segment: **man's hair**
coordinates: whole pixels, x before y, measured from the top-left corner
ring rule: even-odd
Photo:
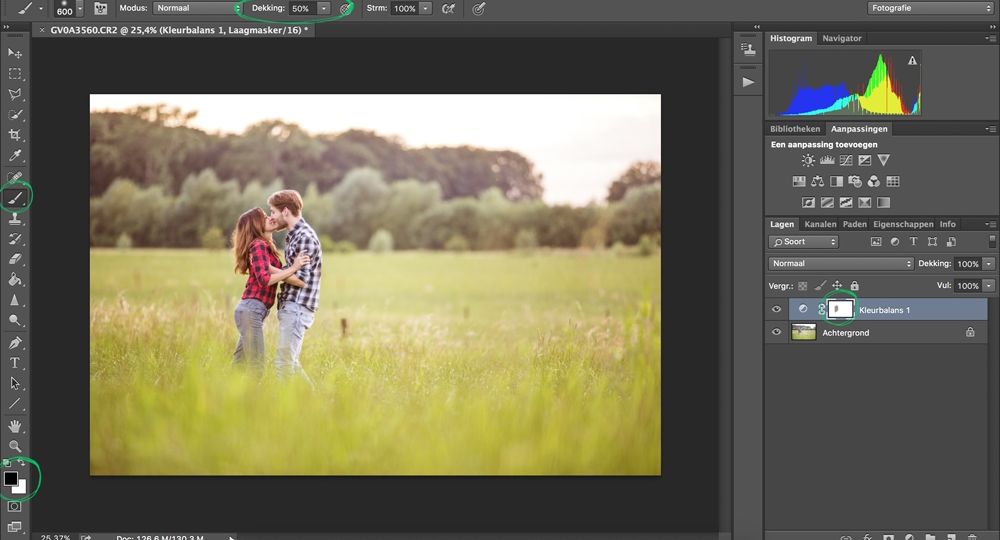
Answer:
[[[287,208],[294,216],[299,216],[303,206],[301,195],[296,190],[283,190],[273,193],[268,199],[268,204],[282,211]]]

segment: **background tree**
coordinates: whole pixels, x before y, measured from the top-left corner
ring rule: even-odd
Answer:
[[[92,199],[91,210],[91,241],[99,245],[112,245],[121,234],[129,234],[139,226],[135,221],[135,215],[132,211],[132,206],[139,192],[138,186],[130,180],[124,179],[118,179],[112,183],[101,199]]]
[[[226,244],[226,241],[220,228],[215,226],[211,227],[203,233],[201,240],[201,247],[212,250],[219,250],[224,248]]]
[[[186,126],[197,114],[162,105],[135,107],[123,112],[91,113],[91,195],[102,194],[114,179],[121,177],[129,178],[141,186],[161,185],[167,192],[176,193],[180,179],[213,163],[222,142],[219,138]]]
[[[394,240],[396,249],[409,249],[417,246],[412,239],[411,225],[415,217],[440,204],[442,198],[440,186],[435,183],[426,183],[411,179],[394,182],[390,185],[381,216],[379,220],[382,227],[389,232]]]
[[[372,236],[368,244],[368,250],[375,253],[383,253],[393,251],[393,238],[390,232],[384,229],[378,229]]]
[[[609,237],[612,242],[620,241],[626,244],[637,244],[643,235],[659,236],[661,229],[661,194],[660,183],[631,188],[626,194],[622,201],[615,206],[609,227]]]
[[[659,162],[647,161],[641,161],[633,164],[618,178],[610,185],[607,198],[607,202],[613,202],[621,200],[630,188],[661,183],[661,166]]]
[[[380,227],[380,221],[387,198],[390,191],[378,170],[366,167],[353,170],[347,174],[343,182],[332,190],[332,236],[338,240],[347,240],[357,245],[366,246],[374,231]]]
[[[201,235],[213,226],[223,230],[231,230],[237,218],[245,209],[233,204],[241,200],[239,187],[235,181],[220,181],[213,170],[206,169],[195,175],[189,176],[184,182],[174,205],[170,218],[171,226],[168,231],[168,236],[174,240],[174,245],[185,246],[195,246],[199,244]]]
[[[508,249],[512,247],[515,241],[516,229],[509,225],[515,220],[513,215],[516,204],[508,201],[498,187],[492,187],[481,193],[478,198],[478,235],[476,249],[485,250],[491,250]]]
[[[544,218],[536,225],[539,241],[542,245],[567,248],[579,247],[582,234],[596,219],[596,213],[587,208],[576,208],[566,205],[555,205],[546,209],[543,214]]]
[[[423,213],[416,218],[413,227],[414,234],[413,238],[417,247],[428,249],[443,249],[447,241],[454,236],[458,235],[471,245],[475,245],[479,235],[479,206],[474,198],[461,198],[444,202]]]

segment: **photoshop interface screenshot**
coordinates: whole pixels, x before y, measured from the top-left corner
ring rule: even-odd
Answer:
[[[555,0],[0,0],[0,101],[2,366],[1,370],[2,540],[226,540],[397,537],[636,537],[759,540],[1000,540],[1000,45],[995,1],[681,2]]]

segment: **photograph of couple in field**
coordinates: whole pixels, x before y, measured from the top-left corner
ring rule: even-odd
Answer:
[[[312,325],[319,300],[322,271],[322,249],[319,239],[302,215],[302,198],[295,190],[281,190],[268,197],[269,216],[259,207],[250,208],[239,217],[233,230],[231,241],[237,273],[249,275],[234,315],[239,337],[234,354],[234,362],[247,362],[259,370],[263,368],[264,346],[263,323],[273,305],[278,301],[279,336],[274,365],[279,376],[298,374],[311,383],[309,377],[302,369],[299,358],[306,331]],[[273,239],[273,233],[279,230],[289,231],[285,240],[284,259],[288,264],[284,264]],[[277,290],[281,283],[280,298]]]
[[[659,95],[94,95],[90,104],[90,473],[97,476],[246,475],[624,475],[659,476],[661,470],[661,104]]]

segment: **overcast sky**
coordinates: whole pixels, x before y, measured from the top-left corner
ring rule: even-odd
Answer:
[[[660,160],[661,126],[660,95],[186,95],[117,95],[91,95],[91,110],[119,110],[134,106],[161,103],[199,112],[192,126],[212,132],[241,133],[247,126],[265,119],[279,119],[297,124],[312,133],[334,133],[352,129],[372,130],[379,134],[399,136],[408,147],[468,145],[517,151],[531,160],[543,175],[546,202],[580,205],[604,198],[610,182],[636,160]]]

